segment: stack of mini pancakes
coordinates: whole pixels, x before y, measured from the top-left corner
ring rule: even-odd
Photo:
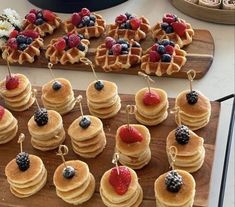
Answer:
[[[38,126],[34,119],[34,116],[29,120],[28,125],[28,129],[31,136],[31,142],[33,147],[40,150],[45,151],[56,149],[59,145],[63,143],[65,139],[65,132],[63,126],[63,121],[61,115],[57,112],[52,110],[48,110],[48,122],[46,125],[42,126]]]
[[[149,146],[151,137],[149,131],[145,126],[137,124],[130,124],[130,126],[135,128],[136,129],[141,133],[144,138],[141,142],[127,143],[123,142],[120,136],[120,131],[121,127],[126,127],[126,125],[119,127],[117,131],[116,138],[116,144],[115,149],[118,154],[119,152],[119,162],[123,165],[125,165],[133,169],[140,169],[147,165],[151,159],[151,151]]]
[[[121,101],[119,96],[118,93],[117,85],[115,83],[103,80],[102,81],[104,85],[104,87],[100,90],[96,90],[95,85],[96,81],[90,83],[88,87],[86,92],[88,107],[91,114],[102,119],[105,119],[110,118],[116,115],[119,111],[121,107]]]
[[[69,81],[63,78],[57,78],[43,85],[42,90],[42,95],[41,97],[44,107],[48,109],[57,111],[58,112],[62,115],[63,115],[71,111],[74,107],[76,102],[74,97],[74,93],[71,85]],[[61,85],[61,88],[57,89],[58,90],[53,89],[53,84],[55,84],[55,81],[56,83]]]
[[[138,182],[138,178],[135,171],[130,168],[128,168],[131,174],[131,182],[129,186],[128,190],[125,194],[121,195],[117,194],[113,187],[110,183],[109,180],[110,174],[112,169],[109,170],[105,172],[101,179],[100,184],[100,194],[103,202],[106,206],[111,207],[138,207],[142,203],[143,197],[143,192],[141,187]]]
[[[187,144],[183,144],[183,145],[177,142],[175,136],[175,130],[174,130],[169,133],[169,134],[167,138],[166,145],[166,149],[169,161],[169,163],[171,159],[170,156],[170,147],[174,146],[177,150],[177,156],[176,154],[174,165],[176,169],[184,170],[191,173],[195,172],[201,168],[204,162],[205,154],[205,149],[203,145],[204,143],[204,139],[196,134],[190,130],[189,131],[189,141]]]
[[[77,205],[81,204],[85,202],[91,198],[95,190],[95,180],[93,175],[89,172],[89,168],[87,164],[81,161],[77,160],[72,160],[70,161],[66,161],[66,166],[70,166],[74,168],[75,170],[75,175],[71,178],[65,178],[63,175],[64,167],[64,163],[57,167],[54,174],[53,178],[53,182],[56,188],[56,192],[58,196],[66,202],[72,204]]]
[[[151,88],[150,92],[151,91],[159,95],[160,99],[160,103],[159,103],[155,105],[145,105],[143,101],[144,98],[144,94],[150,89],[146,88],[143,88],[137,92],[135,97],[136,109],[135,116],[137,121],[144,125],[151,126],[157,125],[164,121],[167,118],[168,114],[167,110],[169,105],[166,92],[161,89],[157,88]]]
[[[194,179],[192,175],[185,171],[181,170],[176,170],[180,176],[182,176],[183,183],[179,192],[172,192],[168,191],[166,186],[165,184],[165,180],[167,173],[164,174],[158,177],[154,184],[154,188],[156,200],[156,206],[159,207],[167,207],[171,206],[178,207],[192,207],[193,205],[195,193],[196,184]]]
[[[106,138],[105,134],[103,130],[103,124],[99,118],[93,116],[87,115],[85,117],[87,117],[90,121],[91,122],[87,129],[82,128],[79,123],[80,123],[83,117],[82,117],[83,116],[81,116],[73,122],[70,126],[68,130],[68,133],[71,138],[72,146],[75,153],[83,157],[88,158],[93,158],[95,157],[102,152],[106,145]]]
[[[198,99],[196,103],[192,105],[188,103],[185,95],[191,91],[186,90],[182,92],[176,97],[176,99],[175,106],[180,108],[180,115],[182,124],[186,125],[187,126],[192,130],[196,130],[201,128],[207,125],[209,121],[211,113],[211,105],[209,99],[202,94],[201,92],[197,91],[198,95]],[[177,118],[175,122],[178,122]]]
[[[2,109],[4,110],[4,113],[0,120],[0,144],[2,144],[6,143],[10,141],[16,136],[18,129],[18,122],[14,116],[6,109]]]
[[[11,90],[7,90],[5,86],[6,82],[4,79],[1,83],[0,81],[0,93],[2,97],[3,97],[7,108],[8,108],[14,111],[24,111],[31,107],[32,104],[34,103],[35,99],[36,98],[32,97],[31,88],[31,84],[28,79],[27,77],[22,74],[14,74],[15,77],[16,75],[19,79],[19,84],[17,87],[17,88]]]
[[[16,196],[20,198],[28,197],[36,193],[43,188],[43,187],[46,183],[47,179],[47,171],[41,159],[38,157],[34,155],[29,155],[30,163],[30,167],[25,171],[20,171],[15,159],[11,160],[7,165],[5,169],[5,174],[10,185],[10,189],[12,193]]]

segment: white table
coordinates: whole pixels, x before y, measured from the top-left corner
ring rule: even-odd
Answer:
[[[105,10],[99,12],[109,23],[113,22],[116,16],[126,11],[140,15],[146,16],[150,21],[151,25],[162,18],[163,14],[167,12],[171,12],[176,14],[191,23],[194,28],[206,29],[210,31],[215,41],[215,57],[211,68],[204,78],[194,82],[194,88],[200,90],[212,100],[214,100],[229,94],[234,93],[234,42],[235,32],[233,26],[220,25],[205,22],[194,19],[183,14],[174,8],[169,1],[163,0],[129,0],[129,1],[113,8]],[[221,114],[217,138],[216,155],[213,170],[209,206],[213,207],[217,206],[224,154],[230,116],[232,101],[228,101],[222,104]],[[129,93],[133,94],[139,89],[145,86],[145,82],[140,77],[128,75],[116,74],[105,74],[101,73],[97,75],[103,79],[107,79],[116,82],[119,87],[119,93]],[[62,76],[70,80],[74,88],[85,90],[89,82],[93,80],[93,75],[89,72],[66,71],[62,70],[55,70],[56,77]],[[163,78],[156,78],[157,85],[167,91],[169,97],[175,97],[182,90],[188,87],[188,81],[183,79]],[[49,70],[34,68],[29,69],[20,67],[12,67],[12,71],[26,74],[29,78],[33,85],[41,85],[50,80]],[[234,141],[231,153],[227,183],[224,207],[230,207],[234,206]],[[10,7],[18,11],[20,15],[24,16],[34,6],[25,0],[0,0],[0,10]],[[6,76],[7,71],[5,66],[0,66],[0,78],[2,79]],[[66,18],[70,15],[60,13],[61,17]]]

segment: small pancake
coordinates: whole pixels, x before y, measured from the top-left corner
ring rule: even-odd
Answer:
[[[10,131],[10,135],[7,135],[9,136],[2,138],[1,136],[0,143],[0,144],[4,144],[10,141],[15,138],[16,135],[18,131],[18,126],[17,124],[11,133]]]
[[[130,155],[126,155],[119,152],[120,154],[121,159],[120,157],[120,159],[125,160],[128,162],[132,162],[130,161],[135,160],[139,161],[137,160],[142,160],[147,156],[148,156],[150,148],[148,147],[146,150],[138,154],[129,156]],[[115,152],[118,152],[118,151],[115,147]]]
[[[26,95],[22,100],[13,102],[8,102],[7,98],[6,100],[5,98],[5,104],[8,105],[9,105],[14,108],[19,108],[25,106],[29,101],[32,95],[33,94],[30,93],[26,94]]]
[[[78,188],[84,184],[89,177],[90,173],[89,172],[89,168],[87,164],[86,163],[79,160],[69,160],[71,161],[66,161],[66,165],[69,166],[73,167],[75,170],[75,175],[70,179],[65,179],[63,175],[64,165],[63,163],[57,167],[57,168],[54,173],[53,180],[53,182],[57,189],[62,192],[65,192]]]
[[[189,127],[190,129],[194,131],[198,129],[202,128],[208,124],[209,122],[209,116],[208,118],[202,121],[198,122],[197,121],[194,123],[186,121],[183,119],[181,119],[181,122],[185,125]],[[177,123],[177,120],[176,121]]]
[[[12,107],[11,105],[7,105],[6,103],[6,106],[7,108],[13,111],[15,111],[19,112],[27,110],[34,104],[35,98],[34,97],[30,97],[29,101],[24,105],[19,107]]]
[[[68,133],[71,138],[76,141],[82,141],[90,139],[98,135],[103,129],[103,124],[100,119],[94,116],[87,115],[83,115],[85,116],[89,118],[90,118],[91,123],[89,127],[85,129],[81,128],[79,124],[82,118],[82,116],[81,116],[72,122],[73,123],[69,126]]]
[[[133,156],[133,155],[137,155],[149,148],[150,141],[151,137],[149,131],[145,126],[137,124],[130,124],[131,127],[133,127],[139,131],[142,135],[144,139],[140,142],[136,142],[134,143],[128,144],[122,141],[121,137],[119,136],[121,127],[125,127],[127,125],[124,125],[118,128],[116,135],[116,149],[120,152],[126,155]]]
[[[111,100],[100,103],[95,103],[91,101],[88,101],[87,99],[87,104],[90,108],[95,109],[100,109],[107,108],[111,106],[119,100],[120,100],[120,98],[117,94],[116,96],[114,96]]]
[[[136,202],[136,203],[129,207],[137,207],[141,206],[141,204],[143,200],[143,191],[141,187],[140,195]]]
[[[0,120],[0,131],[5,131],[8,126],[12,123],[14,118],[11,112],[5,108],[4,110],[4,114]]]
[[[112,82],[104,80],[102,80],[104,87],[99,91],[95,89],[94,85],[96,81],[91,82],[88,86],[87,91],[86,89],[86,94],[88,101],[95,102],[93,103],[98,103],[109,102],[109,100],[112,100],[118,93],[118,89],[116,84]]]
[[[3,136],[10,133],[11,132],[17,127],[15,126],[19,124],[18,123],[17,118],[16,120],[13,116],[13,119],[11,123],[3,130],[0,130],[0,140],[2,135]]]
[[[192,197],[192,199],[191,199],[185,204],[181,206],[178,207],[193,207],[194,199],[194,194]],[[156,201],[157,207],[169,207],[169,206],[170,205],[165,205],[162,203],[160,203],[160,201],[156,199]],[[173,207],[173,205],[170,206],[171,207]]]
[[[43,105],[47,106],[48,107],[60,108],[64,107],[70,103],[75,100],[74,93],[71,94],[67,97],[66,98],[64,101],[65,102],[60,103],[54,102],[54,103],[49,100],[46,100],[42,95],[41,99],[43,103]]]

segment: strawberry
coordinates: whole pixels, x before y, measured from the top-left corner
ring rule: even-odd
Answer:
[[[122,141],[128,144],[139,142],[141,142],[143,139],[143,137],[141,133],[135,128],[131,126],[127,127],[129,126],[125,126],[121,127],[121,128],[119,132],[119,135]]]
[[[117,16],[115,20],[116,23],[119,24],[125,23],[127,21],[127,17],[128,16],[124,15],[120,14],[122,15]]]
[[[122,48],[121,44],[114,44],[111,49],[113,53],[113,55],[120,55]]]
[[[0,104],[0,121],[4,115],[5,111],[5,110]]]
[[[107,49],[111,49],[114,44],[116,43],[115,39],[114,39],[111,37],[106,37],[105,40],[105,45]]]
[[[12,38],[16,38],[16,36],[20,33],[16,30],[14,30],[10,33],[9,38],[9,39]]]
[[[68,40],[68,44],[70,48],[76,47],[80,44],[80,40],[79,36],[75,34],[71,34],[70,36],[69,34]]]
[[[186,28],[186,24],[183,22],[174,22],[171,24],[173,28],[175,33],[176,33],[181,37],[185,35]]]
[[[174,47],[170,45],[167,45],[166,47],[165,45],[165,49],[166,53],[172,55],[174,52]]]
[[[56,17],[54,13],[52,11],[48,10],[42,10],[43,18],[47,21],[49,22],[54,21],[54,20]]]
[[[19,83],[19,79],[18,76],[14,75],[9,75],[7,76],[6,77],[6,84],[5,86],[7,90],[12,90],[18,87]]]
[[[30,13],[26,15],[26,18],[29,22],[33,24],[34,22],[35,24],[36,18],[36,14],[34,13]]]
[[[133,17],[135,18],[130,19],[130,23],[131,27],[133,30],[137,30],[140,26],[141,24],[141,20],[137,18]]]
[[[149,55],[150,61],[151,62],[157,62],[161,59],[161,55],[156,51],[150,51]]]
[[[148,92],[145,92],[143,99],[143,103],[148,106],[158,105],[156,104],[160,103],[160,96],[156,93],[152,91],[151,92],[147,91]]]
[[[112,168],[109,178],[109,182],[116,192],[117,194],[121,195],[125,194],[128,190],[129,186],[131,182],[131,174],[128,168],[124,166],[119,166],[118,169],[118,171],[116,167]]]
[[[54,45],[55,48],[59,51],[63,51],[66,47],[66,42],[64,38],[60,38]]]
[[[15,48],[16,50],[18,46],[16,38],[10,38],[9,40],[8,38],[7,44],[10,48],[14,50]]]
[[[82,19],[82,18],[79,13],[73,13],[71,19],[72,24],[75,26],[79,25],[81,23]]]
[[[21,32],[18,34],[23,35],[27,37],[31,37],[33,39],[37,39],[35,38],[39,37],[39,33],[32,30],[26,30]]]
[[[90,16],[90,10],[86,8],[82,8],[80,12],[80,13],[82,17],[85,16]]]

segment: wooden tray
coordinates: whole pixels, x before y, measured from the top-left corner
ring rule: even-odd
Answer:
[[[12,141],[4,145],[0,145],[0,181],[1,185],[0,198],[0,206],[19,206],[24,207],[28,206],[43,207],[68,207],[73,205],[66,204],[63,200],[56,196],[55,188],[52,181],[54,171],[61,162],[61,158],[56,155],[56,151],[42,152],[35,149],[31,146],[29,133],[27,127],[27,122],[33,114],[36,108],[35,104],[28,111],[21,113],[13,113],[19,122],[19,132],[25,133],[26,137],[24,144],[24,150],[30,153],[37,155],[41,157],[48,171],[48,180],[46,186],[38,193],[28,198],[22,199],[18,199],[11,194],[9,188],[4,172],[5,167],[9,161],[13,159],[19,152],[19,146],[16,138]],[[144,192],[144,200],[141,207],[155,207],[155,201],[153,185],[156,178],[169,170],[169,166],[165,149],[165,141],[168,133],[176,127],[173,115],[170,113],[168,119],[161,124],[155,127],[149,127],[150,132],[152,137],[150,146],[152,153],[152,158],[149,164],[142,169],[137,171],[140,183]],[[88,163],[90,170],[94,175],[96,180],[96,190],[94,195],[91,200],[80,206],[85,207],[104,207],[99,194],[99,182],[104,172],[114,166],[111,162],[114,151],[116,129],[121,125],[126,123],[125,105],[130,104],[134,104],[134,95],[121,95],[122,103],[122,109],[118,115],[111,119],[103,121],[105,131],[107,138],[107,145],[102,154],[94,159],[84,159],[78,156],[72,151],[70,140],[68,134],[65,143],[70,149],[69,153],[66,157],[66,160],[76,159],[80,159]],[[212,110],[210,124],[195,133],[205,138],[205,143],[206,155],[203,167],[197,172],[193,174],[196,181],[196,194],[194,207],[203,207],[208,206],[208,200],[211,174],[213,163],[217,128],[220,111],[220,104],[217,102],[211,102],[212,106]],[[77,105],[72,113],[67,114],[63,117],[65,130],[67,130],[72,121],[80,115],[80,113]],[[174,98],[169,98],[170,108],[174,107]],[[75,91],[76,95],[81,94],[85,98],[85,91]],[[84,110],[84,114],[88,113],[86,104],[84,102],[83,106]],[[132,114],[131,119],[131,123],[137,123]],[[37,97],[40,101],[40,90]],[[0,104],[4,105],[1,99]]]
[[[186,14],[192,17],[202,20],[215,23],[226,24],[234,25],[235,23],[235,10],[216,9],[212,8],[205,7],[200,5],[185,1],[186,0],[170,0],[170,1],[177,9]]]
[[[214,53],[214,41],[209,31],[205,30],[195,30],[195,36],[193,37],[193,41],[190,45],[183,48],[188,52],[187,61],[180,71],[176,73],[174,73],[170,76],[166,75],[165,76],[177,78],[187,78],[187,71],[193,68],[196,72],[196,79],[200,79],[206,74],[210,67],[213,61]],[[41,54],[34,63],[26,63],[22,65],[16,64],[12,64],[14,65],[26,67],[47,68],[48,60],[44,57],[45,50],[43,50]],[[66,65],[56,64],[53,68],[57,69],[61,69],[83,71],[91,71],[90,67],[78,62],[77,64],[70,64]],[[89,42],[91,42],[87,56],[95,64],[95,53],[98,46],[104,42],[104,37],[102,37],[97,39],[93,39]],[[140,69],[140,64],[127,70],[123,70],[115,73],[123,74],[127,74],[136,75]],[[141,45],[144,51],[151,46],[154,42],[152,38],[148,34],[146,40],[142,41]],[[62,28],[59,28],[53,35],[45,38],[45,45],[47,45],[52,38],[55,37],[61,36],[64,34]],[[106,72],[102,68],[97,66],[96,69],[97,72]],[[0,57],[0,65],[7,62]]]

